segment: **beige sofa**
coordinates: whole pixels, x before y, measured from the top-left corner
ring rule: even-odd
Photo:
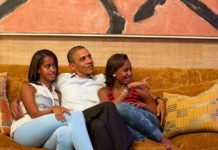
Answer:
[[[147,76],[151,77],[150,83],[153,94],[157,96],[162,96],[163,92],[166,92],[182,94],[193,96],[202,92],[206,90],[214,84],[218,78],[218,70],[210,69],[181,69],[159,68],[133,68],[133,80],[140,80]],[[171,138],[170,139],[179,149],[184,150],[195,150],[218,149],[218,133],[214,131],[213,132],[207,131],[201,131],[203,132],[189,133],[182,134]],[[0,72],[8,72],[7,91],[7,95],[10,102],[15,99],[23,82],[27,80],[28,66],[18,65],[0,65]],[[10,148],[13,149],[36,149],[19,145],[7,136],[0,133],[0,149]],[[156,150],[166,149],[162,144],[157,144],[142,142],[134,142],[131,149],[136,150]],[[59,73],[64,72],[69,72],[68,67],[64,66],[60,66]],[[96,67],[96,73],[104,73],[104,67]]]

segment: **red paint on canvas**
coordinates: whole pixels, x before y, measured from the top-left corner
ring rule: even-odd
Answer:
[[[79,1],[71,0],[39,0],[28,0],[27,2],[20,6],[12,13],[0,20],[0,32],[10,32],[45,33],[65,33],[88,34],[98,33],[102,34],[106,33],[109,27],[109,17],[104,7],[99,0],[83,0]],[[204,36],[218,36],[218,30],[190,9],[183,3],[179,0],[167,0],[164,5],[158,5],[155,9],[155,14],[148,19],[136,23],[132,20],[139,7],[146,1],[144,0],[113,0],[119,12],[126,20],[125,28],[122,34],[151,35],[181,35]],[[201,0],[217,14],[218,14],[218,1],[212,0]],[[2,0],[0,0],[1,4]]]

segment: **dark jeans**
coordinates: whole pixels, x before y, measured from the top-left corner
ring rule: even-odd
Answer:
[[[127,128],[124,122],[117,111],[117,110],[114,104],[109,102],[105,102],[92,107],[87,109],[83,111],[86,122],[86,123],[88,130],[93,146],[95,150],[128,150],[132,144],[135,139],[130,133]]]

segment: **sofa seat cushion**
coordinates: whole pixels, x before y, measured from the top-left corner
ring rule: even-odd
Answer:
[[[0,145],[0,149],[4,149],[19,150],[45,150],[41,148],[35,148],[19,145],[21,144],[18,144],[13,140],[9,137],[0,133],[0,142],[1,140]]]
[[[179,150],[200,150],[204,149],[204,150],[208,149],[213,150],[218,149],[218,133],[214,132],[204,132],[200,133],[193,133],[180,135],[170,139],[173,143],[173,144],[179,148]]]
[[[165,145],[161,143],[152,142],[148,141],[145,142],[135,141],[131,147],[130,150],[167,150]]]

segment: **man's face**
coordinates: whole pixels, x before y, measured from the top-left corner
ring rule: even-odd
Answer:
[[[86,49],[81,49],[77,51],[76,51],[72,57],[73,57],[74,61],[74,62],[70,64],[75,69],[75,73],[80,77],[86,77],[93,74],[94,70],[94,65],[90,52]]]

